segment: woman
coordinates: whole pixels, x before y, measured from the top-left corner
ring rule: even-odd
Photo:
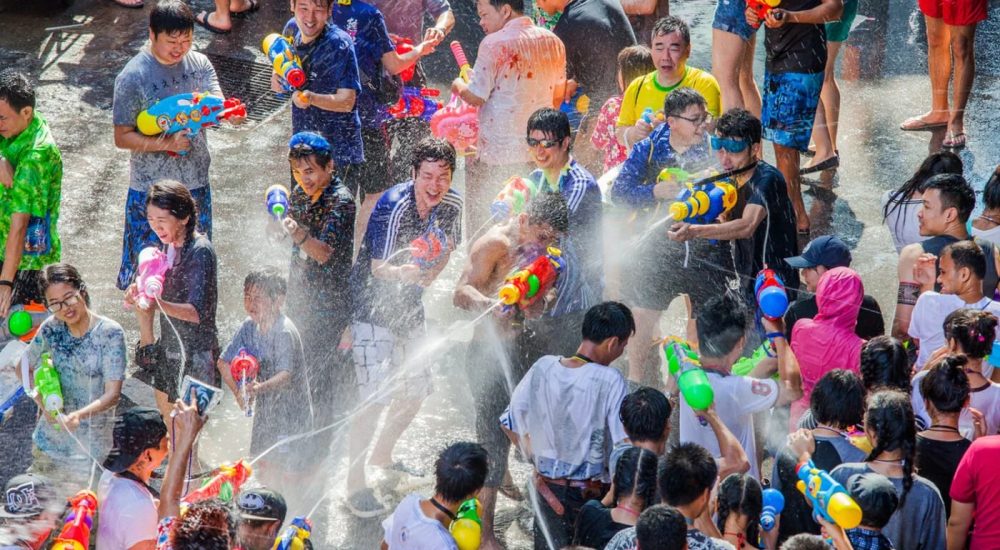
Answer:
[[[27,363],[35,373],[39,367],[43,354],[47,354],[59,377],[63,400],[62,416],[58,418],[46,411],[36,425],[33,438],[37,450],[31,470],[55,480],[72,481],[78,489],[86,485],[93,459],[102,460],[110,449],[113,424],[112,409],[119,400],[126,367],[126,350],[124,332],[120,325],[90,309],[90,298],[85,284],[76,268],[68,264],[61,263],[48,266],[40,273],[40,287],[48,310],[54,315],[42,325],[26,351]],[[72,433],[79,443],[67,433]]]
[[[963,168],[961,159],[952,152],[942,151],[929,155],[922,163],[914,175],[895,191],[886,191],[882,198],[883,221],[888,225],[897,253],[906,245],[922,241],[928,237],[920,236],[916,213],[922,203],[920,188],[927,179],[937,174],[962,174]]]
[[[726,477],[719,486],[717,501],[717,525],[725,540],[731,544],[737,550],[748,548],[755,548],[759,537],[759,519],[763,508],[762,495],[762,488],[759,481],[748,474],[740,474],[734,473]]]
[[[582,506],[578,515],[575,529],[574,544],[592,548],[604,548],[617,532],[635,525],[641,512],[648,506],[655,504],[658,459],[655,453],[639,447],[631,447],[624,452],[618,460],[613,479],[613,503],[616,507],[609,509],[598,500],[590,500]]]
[[[907,351],[899,340],[890,336],[878,336],[868,341],[862,348],[860,363],[860,373],[866,392],[873,393],[879,389],[896,389],[910,394],[910,361],[907,355]]]
[[[134,307],[138,319],[140,336],[135,360],[139,368],[136,377],[154,387],[158,408],[165,417],[170,413],[173,401],[177,399],[183,376],[188,375],[197,380],[219,386],[215,364],[218,353],[216,318],[217,294],[217,264],[214,249],[207,237],[195,231],[197,216],[196,206],[191,194],[182,183],[170,180],[163,180],[153,185],[147,195],[146,214],[150,226],[162,244],[170,267],[165,276],[162,295],[145,308],[139,304],[140,290],[135,282],[126,290],[125,303]],[[160,340],[156,341],[153,324],[156,310],[160,311]]]
[[[749,111],[759,118],[761,111],[761,96],[753,77],[753,65],[757,31],[747,23],[745,14],[746,4],[745,0],[719,0],[712,23],[712,72],[720,87],[722,104],[726,109],[743,108]]]
[[[1000,167],[998,165],[984,187],[983,194],[984,210],[971,224],[971,235],[989,242],[996,246],[1000,245]]]

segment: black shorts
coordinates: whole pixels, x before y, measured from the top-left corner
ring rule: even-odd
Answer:
[[[344,184],[353,195],[357,195],[360,187],[360,199],[363,200],[366,195],[382,193],[394,184],[391,174],[391,167],[389,155],[390,149],[390,144],[387,132],[384,127],[379,129],[362,128],[362,136],[365,159],[364,164],[350,165],[339,167],[337,172]]]
[[[694,307],[707,301],[710,297],[722,294],[728,287],[729,279],[736,278],[729,241],[712,242],[702,239],[694,239],[685,243],[671,241],[662,230],[651,234],[639,243],[631,261],[626,260],[626,266],[622,275],[622,294],[629,306],[653,310],[665,310],[673,299],[680,294],[688,294]]]

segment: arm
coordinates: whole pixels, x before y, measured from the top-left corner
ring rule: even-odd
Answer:
[[[411,51],[399,55],[395,50],[388,51],[383,54],[381,58],[382,63],[391,75],[397,75],[414,64],[425,55],[431,53],[433,50],[434,43],[428,39],[416,45]]]
[[[309,232],[290,217],[286,217],[282,223],[285,230],[291,238],[293,243],[309,257],[318,263],[322,265],[327,263],[333,255],[334,249],[327,243],[312,236]]]
[[[291,372],[287,371],[282,371],[263,382],[254,383],[253,390],[255,394],[264,393],[276,390],[286,386],[291,382]]]
[[[654,191],[654,186],[646,183],[645,178],[647,167],[647,160],[650,156],[650,152],[653,145],[650,140],[646,139],[636,144],[632,149],[610,189],[610,195],[615,202],[631,208],[640,208],[655,205],[657,201]]]
[[[128,550],[156,550],[156,544],[155,539],[148,539],[140,542],[129,547]]]
[[[694,224],[678,223],[673,225],[669,233],[674,240],[687,240],[691,238],[697,238],[719,240],[751,239],[759,225],[765,218],[768,212],[758,204],[747,204],[742,217],[737,219],[715,224]]]
[[[171,152],[178,153],[189,150],[192,143],[187,136],[190,131],[186,130],[168,135],[160,134],[156,136],[147,136],[140,133],[134,126],[120,125],[114,125],[114,143],[117,148],[139,152]]]
[[[355,90],[347,88],[338,88],[334,94],[320,94],[312,92],[308,90],[298,93],[292,94],[293,101],[297,107],[302,108],[313,107],[333,112],[348,113],[352,111],[355,105],[357,92]]]
[[[947,521],[947,550],[963,550],[966,546],[967,537],[975,512],[975,503],[967,503],[952,499],[951,510],[951,514]]]
[[[780,382],[778,399],[774,406],[781,406],[797,400],[802,397],[801,375],[797,361],[792,350],[783,336],[776,336],[772,338],[774,344],[777,357],[779,378]],[[762,317],[762,323],[768,333],[777,333],[784,334],[783,320],[774,321]]]
[[[11,223],[5,247],[5,258],[0,275],[0,281],[13,282],[17,274],[24,247],[30,215],[26,213],[17,212],[11,215]],[[10,306],[14,288],[3,284],[0,288],[0,317],[6,317]]]
[[[161,488],[158,512],[159,520],[168,517],[179,517],[181,496],[183,486],[186,475],[187,459],[192,450],[195,440],[205,422],[198,414],[196,405],[186,405],[179,399],[174,405],[171,421],[167,424],[172,431],[171,438],[173,446]],[[196,403],[193,389],[191,402]]]
[[[628,15],[651,15],[655,13],[657,5],[657,0],[621,0],[621,3],[624,13]]]
[[[425,36],[425,40],[429,39],[436,39],[438,43],[453,30],[456,21],[453,13],[451,9],[448,9],[441,13],[436,19],[434,27],[427,29],[428,34]],[[441,32],[441,37],[437,38],[431,35],[435,29]]]
[[[164,313],[170,317],[183,321],[196,324],[200,322],[200,316],[195,306],[189,303],[176,303],[160,300],[159,303]]]
[[[454,306],[462,309],[476,311],[483,311],[493,306],[495,301],[478,290],[487,286],[500,259],[506,255],[506,247],[503,243],[493,239],[483,241],[479,241],[473,246],[469,260],[460,277],[453,295],[453,302]]]
[[[719,465],[719,478],[723,479],[733,473],[745,473],[751,468],[748,458],[740,443],[722,422],[715,410],[714,405],[700,414],[709,424],[718,441],[721,457]]]
[[[120,399],[123,381],[120,380],[116,381],[109,381],[104,384],[105,389],[103,394],[95,400],[78,410],[68,414],[66,421],[68,425],[78,425],[79,421],[86,418],[103,411],[110,409],[116,405]]]
[[[230,362],[226,361],[221,357],[217,362],[217,368],[224,383],[233,394],[240,409],[244,409],[246,404],[242,402],[242,396],[232,375]]]
[[[911,317],[913,309],[921,292],[921,285],[914,278],[914,268],[922,252],[922,248],[919,243],[906,246],[901,252],[897,270],[898,284],[897,300],[892,325],[892,336],[902,340],[907,340]]]
[[[451,91],[458,95],[467,103],[473,106],[478,107],[484,105],[487,98],[482,98],[470,91],[469,86],[461,78],[457,78],[452,82]]]

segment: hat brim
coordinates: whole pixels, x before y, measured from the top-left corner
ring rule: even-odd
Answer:
[[[248,520],[261,521],[282,521],[277,518],[271,517],[260,516],[243,512],[242,509],[239,513],[240,519]]]
[[[795,256],[795,257],[784,258],[785,263],[794,268],[799,269],[804,269],[814,267],[817,265],[809,261],[802,256]]]
[[[121,473],[128,469],[138,458],[141,453],[133,455],[130,453],[125,453],[118,449],[113,449],[104,462],[103,467],[113,473]]]

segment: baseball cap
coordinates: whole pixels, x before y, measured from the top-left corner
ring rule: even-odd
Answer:
[[[158,410],[144,407],[137,407],[129,410],[117,418],[113,431],[113,446],[104,463],[104,467],[114,473],[123,472],[131,466],[145,450],[159,447],[161,441],[167,434],[167,429]]]
[[[7,482],[4,489],[4,501],[3,506],[0,510],[0,518],[30,518],[38,515],[50,507],[51,501],[55,497],[55,493],[49,481],[45,478],[35,474],[27,473],[10,478]]]
[[[872,472],[867,472],[853,475],[848,478],[847,489],[862,510],[862,525],[879,529],[885,526],[897,508],[899,502],[899,498],[894,485],[886,476]]]
[[[327,139],[315,132],[300,132],[293,135],[290,139],[288,145],[289,149],[294,150],[299,150],[305,152],[324,153],[328,154],[333,150]]]
[[[278,492],[262,487],[242,491],[238,497],[236,503],[239,510],[241,519],[264,521],[276,521],[283,524],[287,511],[287,506],[285,500]]]
[[[786,258],[785,262],[791,267],[799,269],[810,268],[818,266],[824,266],[828,268],[843,267],[849,267],[852,260],[850,250],[844,242],[836,236],[824,235],[809,242],[799,256]]]

